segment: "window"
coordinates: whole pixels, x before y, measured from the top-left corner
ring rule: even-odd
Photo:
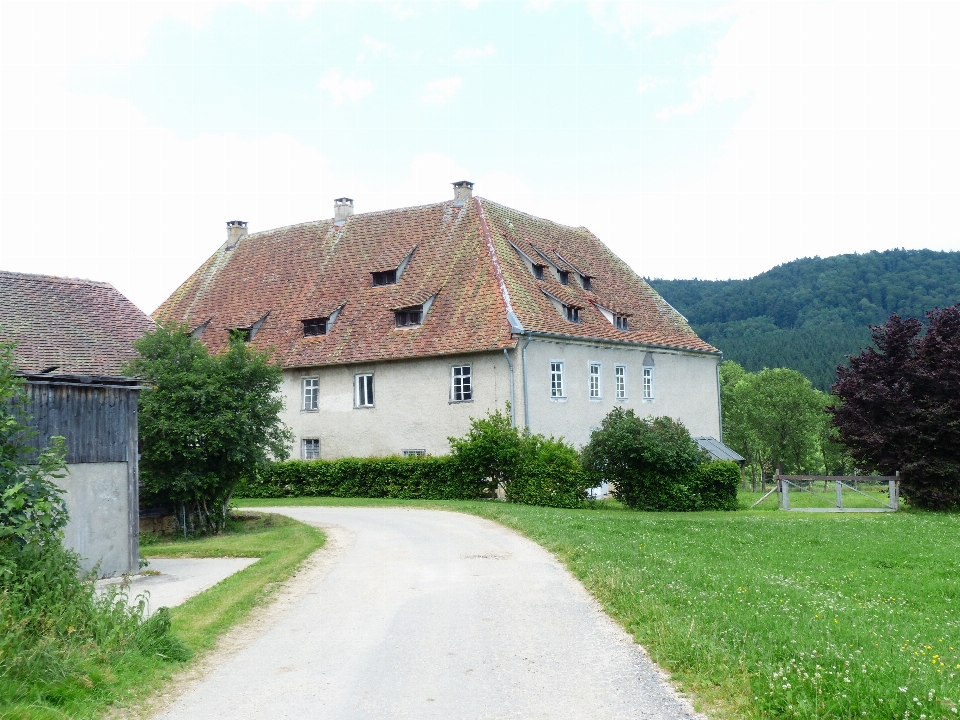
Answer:
[[[314,411],[318,409],[318,396],[319,386],[318,378],[303,378],[303,409],[307,411]]]
[[[319,318],[307,319],[302,321],[303,327],[303,337],[312,337],[325,335],[327,331],[327,326],[328,318],[324,317],[325,318]]]
[[[622,365],[617,365],[615,368],[615,391],[617,399],[627,399],[627,387],[626,366]]]
[[[570,306],[565,306],[566,313],[566,317],[569,322],[576,323],[580,323],[581,321],[580,310],[582,309],[576,307]]]
[[[565,397],[564,386],[564,380],[563,375],[564,365],[562,361],[551,361],[550,365],[551,383],[551,398],[560,398]]]
[[[463,402],[472,400],[472,375],[471,366],[456,366],[452,368],[451,383],[451,400],[455,402]]]
[[[397,270],[387,270],[389,271],[373,272],[372,275],[372,282],[373,286],[382,286],[395,284],[397,280]]]
[[[643,400],[650,400],[654,399],[654,367],[650,366],[645,366],[643,369]]]
[[[423,313],[423,306],[419,305],[395,311],[396,327],[410,327],[422,325]]]
[[[559,282],[563,285],[569,285],[569,272],[562,270],[558,270],[558,276]]]
[[[592,399],[601,398],[601,363],[590,363],[589,368],[589,397]]]
[[[426,454],[425,449],[406,449],[402,451],[404,457],[425,457]]]
[[[581,278],[581,284],[584,290],[588,291],[592,290],[591,278],[587,276],[581,275],[580,280]]]
[[[355,376],[355,402],[357,408],[370,407],[374,407],[374,376],[371,374],[361,374]]]
[[[316,438],[304,438],[302,441],[302,459],[307,460],[316,460],[320,459],[320,441]]]
[[[615,325],[616,329],[623,331],[628,331],[629,327],[628,318],[625,316],[619,315],[615,315]]]
[[[532,266],[533,270],[533,274],[536,280],[544,280],[544,266],[535,264]]]

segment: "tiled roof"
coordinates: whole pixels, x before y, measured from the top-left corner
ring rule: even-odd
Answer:
[[[6,272],[0,272],[0,339],[17,343],[14,354],[18,369],[24,373],[36,373],[56,367],[52,374],[73,374],[111,376],[122,375],[122,366],[136,355],[131,343],[154,326],[153,321],[110,284],[87,280]]]
[[[225,346],[230,328],[247,327],[268,314],[251,344],[263,348],[273,345],[284,366],[289,367],[474,352],[515,346],[507,311],[512,309],[526,330],[590,338],[643,343],[714,352],[654,290],[585,228],[572,228],[521,213],[480,198],[471,198],[461,208],[451,202],[350,216],[339,228],[331,219],[249,234],[230,250],[225,244],[153,313],[157,321],[186,323],[192,329],[210,321],[200,337],[213,351]],[[562,268],[571,265],[591,277],[592,291],[584,291],[571,271],[571,285],[563,286],[548,272],[542,282],[535,279],[511,243],[533,258],[540,252]],[[397,329],[392,310],[422,303],[435,296],[421,327]],[[342,305],[342,310],[324,336],[303,338],[302,320],[326,316]],[[409,260],[396,285],[373,287],[371,273],[395,268],[409,256]],[[630,332],[618,331],[593,304],[630,313]],[[564,302],[582,308],[580,324],[569,323],[542,290]]]

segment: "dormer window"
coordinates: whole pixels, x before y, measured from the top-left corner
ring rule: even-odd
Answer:
[[[327,333],[328,321],[328,317],[307,319],[302,321],[303,327],[303,337],[313,337],[325,335]]]
[[[615,315],[615,325],[616,329],[623,331],[629,331],[629,325],[628,318],[623,315]]]
[[[581,308],[576,307],[567,305],[569,306],[565,306],[566,314],[566,318],[569,322],[574,323],[581,323],[581,313],[580,315]]]
[[[569,272],[562,270],[558,270],[558,276],[559,282],[563,285],[569,285]]]
[[[387,270],[389,271],[373,272],[372,274],[373,286],[382,286],[395,284],[397,281],[397,270]]]
[[[418,326],[422,324],[423,316],[423,305],[417,305],[395,311],[396,327],[401,328]]]
[[[580,277],[582,288],[587,291],[591,291],[592,287],[591,278],[582,274]]]
[[[540,280],[544,280],[544,267],[546,266],[534,264],[532,267],[535,279]]]

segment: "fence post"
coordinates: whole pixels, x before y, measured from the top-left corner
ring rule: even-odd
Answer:
[[[896,511],[899,510],[899,478],[900,472],[896,470],[896,478],[889,481],[889,489],[890,505],[892,509]]]
[[[781,486],[782,490],[783,508],[785,510],[790,510],[789,489],[789,482],[783,479],[780,479]]]
[[[839,510],[843,508],[842,489],[842,481],[836,481],[836,504]]]

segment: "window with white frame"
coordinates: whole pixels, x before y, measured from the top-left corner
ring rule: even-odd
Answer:
[[[307,460],[316,460],[320,459],[320,440],[317,438],[304,438],[302,441],[302,459]]]
[[[472,400],[472,370],[470,365],[465,366],[454,366],[451,370],[451,401],[456,402],[464,402]]]
[[[617,399],[627,399],[627,369],[625,365],[615,365],[615,395]]]
[[[564,363],[561,361],[551,361],[550,365],[551,387],[551,398],[560,398],[565,397],[564,386]]]
[[[404,457],[425,457],[426,454],[425,449],[406,449],[402,451]]]
[[[654,367],[650,366],[645,366],[643,369],[643,400],[650,400],[654,399]]]
[[[307,411],[313,411],[318,410],[318,405],[319,383],[318,378],[304,378],[302,382],[303,384],[303,409]]]
[[[374,407],[374,378],[373,374],[359,374],[355,376],[355,405],[357,408],[370,407]]]
[[[589,363],[589,397],[592,399],[597,399],[601,398],[601,363]]]

